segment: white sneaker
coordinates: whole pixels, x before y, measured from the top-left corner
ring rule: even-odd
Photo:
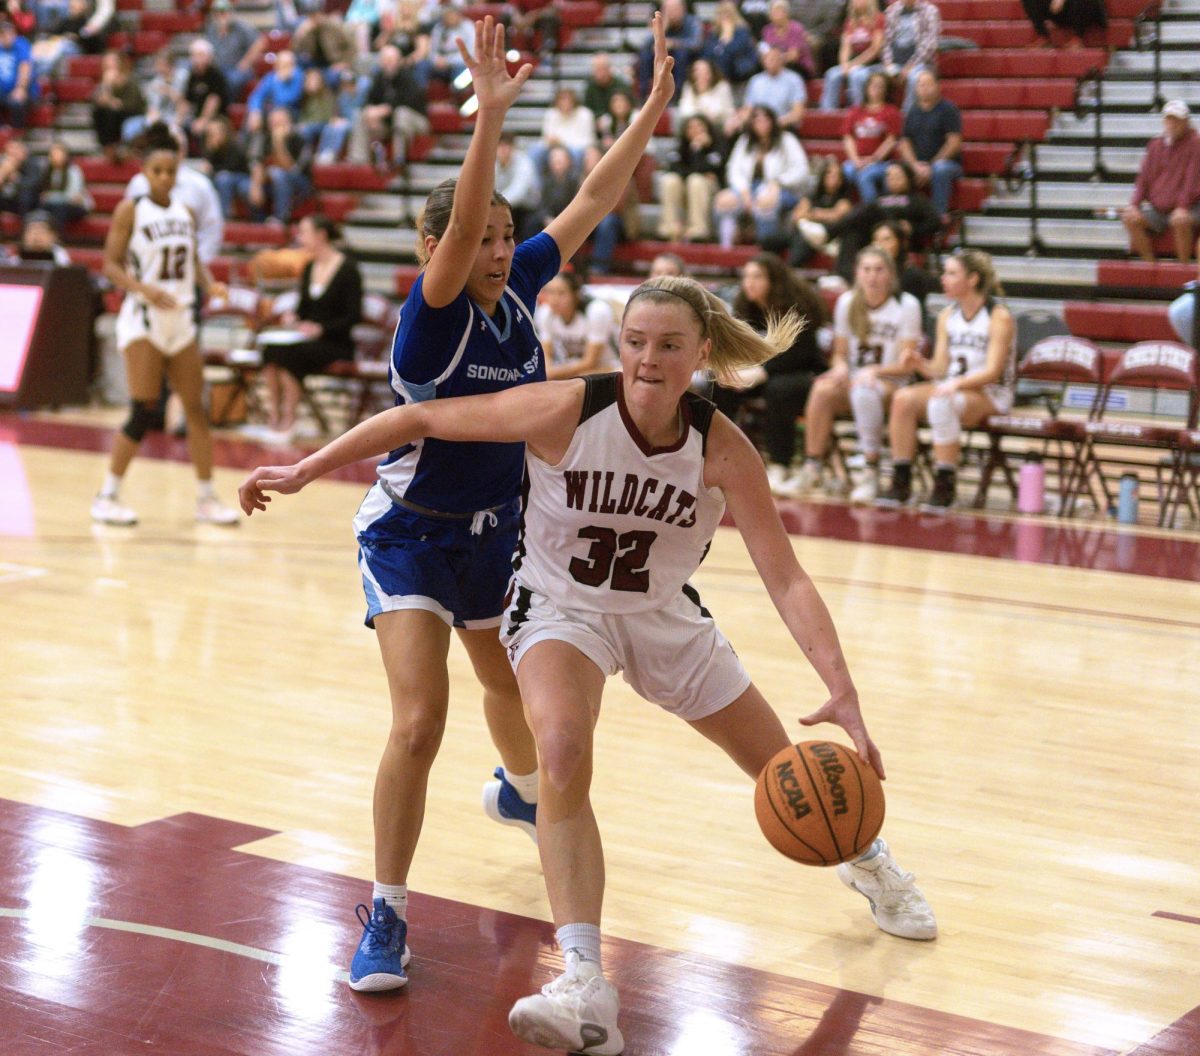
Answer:
[[[138,521],[137,514],[131,509],[122,505],[114,498],[98,494],[91,502],[91,516],[93,520],[99,523],[122,526],[129,526],[136,525]]]
[[[542,988],[541,993],[517,1000],[509,1014],[508,1021],[513,1032],[524,1040],[548,1048],[597,1056],[618,1056],[624,1048],[623,1037],[617,1025],[619,1001],[615,988],[605,980],[595,963],[580,960],[572,950],[565,953],[566,972]]]
[[[840,880],[847,886],[863,895],[869,901],[874,919],[881,930],[899,937],[924,941],[934,940],[937,935],[937,925],[932,909],[915,883],[913,874],[901,870],[892,859],[885,841],[877,839],[878,853],[866,862],[851,862],[838,865],[836,871]]]
[[[778,494],[780,490],[785,487],[792,474],[790,467],[775,463],[769,463],[766,468],[766,473],[770,489],[773,494]]]
[[[789,477],[776,492],[778,496],[789,498],[797,498],[818,489],[821,485],[824,474],[824,465],[806,460],[800,469]]]
[[[223,526],[236,526],[239,522],[240,518],[237,511],[224,505],[216,497],[198,498],[196,510],[196,523],[205,523]]]
[[[874,503],[878,494],[879,476],[877,466],[871,466],[860,471],[856,476],[855,485],[850,495],[851,504],[869,505]]]

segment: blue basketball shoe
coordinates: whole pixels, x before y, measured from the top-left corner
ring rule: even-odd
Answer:
[[[502,767],[497,767],[494,772],[495,779],[484,784],[482,796],[483,808],[488,817],[502,824],[520,827],[537,844],[536,825],[536,804],[529,804],[522,799],[512,784],[507,781]]]
[[[406,967],[411,957],[406,941],[407,925],[382,898],[376,898],[369,914],[366,906],[360,903],[356,908],[356,915],[364,927],[364,933],[351,963],[349,985],[353,990],[362,992],[398,989],[407,983]]]

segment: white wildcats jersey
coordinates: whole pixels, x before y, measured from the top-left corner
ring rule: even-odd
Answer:
[[[948,341],[949,361],[947,377],[951,378],[982,370],[986,367],[993,303],[989,300],[985,302],[970,320],[966,319],[959,305],[955,305],[946,320],[946,332]],[[1014,342],[1010,348],[1005,368],[997,387],[1010,389],[1014,382],[1015,356],[1015,331]]]
[[[140,281],[164,290],[170,294],[180,306],[189,306],[194,302],[196,281],[195,264],[196,230],[192,214],[173,193],[169,206],[158,206],[148,196],[135,199],[133,226],[127,253],[127,269]]]
[[[714,406],[692,393],[682,399],[683,436],[669,448],[651,448],[638,431],[624,405],[620,374],[589,376],[580,421],[561,463],[551,467],[527,450],[523,523],[513,563],[517,584],[544,596],[560,609],[610,613],[626,613],[658,609],[679,594],[704,557],[726,506],[722,491],[703,486],[704,454]]]
[[[836,301],[834,316],[834,336],[846,338],[848,350],[848,365],[852,372],[867,366],[890,365],[898,361],[901,342],[918,340],[922,332],[922,314],[920,304],[914,296],[908,293],[900,293],[898,297],[889,297],[879,308],[868,311],[869,327],[869,339],[864,345],[851,330],[849,319],[853,291],[845,291]]]

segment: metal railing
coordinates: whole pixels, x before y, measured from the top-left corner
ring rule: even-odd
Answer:
[[[1103,128],[1105,69],[1101,67],[1094,67],[1077,79],[1073,104],[1073,114],[1077,120],[1082,120],[1089,111],[1094,114],[1093,143],[1093,166],[1090,178],[1094,183],[1104,180],[1108,175],[1103,158]],[[1089,85],[1094,86],[1094,97],[1089,105],[1085,97]]]
[[[1162,0],[1152,0],[1133,20],[1133,36],[1135,48],[1139,51],[1145,51],[1151,44],[1153,48],[1153,94],[1151,102],[1151,110],[1155,112],[1160,110],[1165,101],[1162,89]]]
[[[1030,138],[1015,143],[1006,161],[1002,177],[1006,191],[1013,195],[1028,185],[1030,192],[1030,237],[1026,255],[1034,258],[1045,251],[1045,245],[1040,236],[1040,207],[1038,186],[1040,178],[1037,161],[1038,143]]]

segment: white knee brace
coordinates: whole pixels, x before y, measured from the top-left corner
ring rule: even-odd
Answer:
[[[880,453],[884,418],[884,405],[883,396],[876,384],[854,384],[850,391],[850,401],[859,441],[860,452],[868,456],[876,456]]]
[[[954,444],[960,441],[962,432],[960,414],[966,399],[960,392],[945,396],[931,396],[927,405],[927,416],[931,429],[933,441],[937,444]]]

